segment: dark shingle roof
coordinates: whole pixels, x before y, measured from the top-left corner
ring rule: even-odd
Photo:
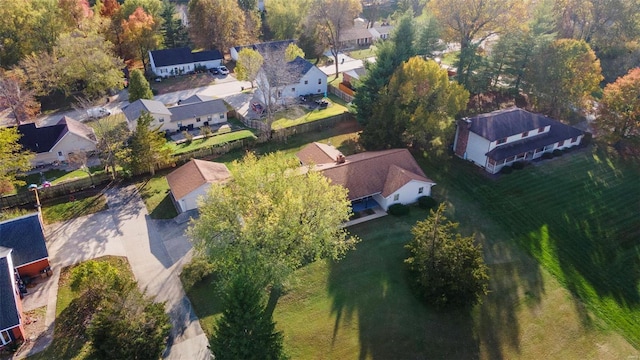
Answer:
[[[20,322],[19,314],[17,309],[14,290],[12,282],[11,272],[14,269],[10,269],[7,257],[9,252],[0,251],[0,331],[17,326]]]
[[[215,99],[210,101],[194,102],[172,107],[168,109],[171,114],[171,122],[175,122],[206,115],[226,113],[227,109],[222,99]]]
[[[288,68],[291,73],[296,75],[296,81],[299,81],[301,77],[305,75],[314,65],[308,61],[298,56],[293,60],[287,63]]]
[[[210,51],[206,51],[192,52],[193,63],[194,62],[201,62],[215,60],[220,60],[224,58],[219,50],[208,50]]]
[[[128,121],[132,122],[137,120],[140,116],[143,111],[148,112],[152,114],[156,114],[171,115],[169,111],[161,102],[153,100],[144,99],[140,99],[122,108],[122,110],[126,117]]]
[[[192,63],[193,62],[193,58],[191,50],[187,47],[182,47],[184,48],[180,48],[157,50],[151,51],[151,52],[155,66],[158,67]]]
[[[18,126],[18,132],[22,135],[19,140],[19,142],[23,148],[38,153],[42,153],[50,151],[51,149],[67,131],[67,127],[66,124],[60,124],[38,128],[35,123],[29,123]]]
[[[13,255],[12,257],[15,268],[19,266],[43,259],[48,258],[48,251],[46,245],[42,225],[36,212],[28,215],[0,222],[0,246],[13,249]]]
[[[533,130],[550,125],[561,124],[559,121],[552,119],[540,114],[535,114],[516,107],[505,109],[483,114],[467,119],[471,124],[470,131],[479,135],[491,141],[505,138],[512,135],[520,134],[524,132]]]
[[[284,50],[289,44],[297,42],[291,39],[287,40],[273,41],[260,43],[241,46],[236,46],[235,49],[238,52],[245,48],[249,48],[256,51],[261,54],[263,54],[271,50],[275,51],[278,50]]]
[[[521,154],[536,149],[543,148],[548,145],[554,144],[560,141],[575,138],[583,134],[583,132],[573,127],[557,122],[551,125],[549,132],[531,137],[518,141],[496,147],[486,154],[486,156],[497,161]]]

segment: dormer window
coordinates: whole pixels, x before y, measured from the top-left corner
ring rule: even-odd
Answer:
[[[502,139],[497,140],[497,145],[498,145],[506,143],[507,139],[506,138],[502,138]]]
[[[544,132],[544,127],[540,127],[538,130],[538,133],[540,133]]]
[[[524,131],[526,132],[522,133],[522,138],[527,137],[529,133],[528,131]]]

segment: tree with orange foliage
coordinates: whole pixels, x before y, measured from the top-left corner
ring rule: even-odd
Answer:
[[[100,15],[104,17],[108,17],[110,18],[120,10],[120,4],[116,1],[118,0],[104,0],[103,3],[102,7],[100,11]]]
[[[138,7],[127,19],[122,21],[122,26],[124,38],[126,45],[129,50],[129,54],[131,58],[138,59],[142,61],[145,71],[147,66],[148,51],[158,48],[162,44],[162,39],[157,30],[157,24],[152,15],[148,14],[142,7]]]
[[[636,138],[640,139],[640,68],[636,68],[629,71],[627,75],[619,78],[613,83],[607,85],[604,90],[602,98],[599,104],[598,112],[598,116],[594,124],[597,130],[598,135],[613,143],[623,139]]]

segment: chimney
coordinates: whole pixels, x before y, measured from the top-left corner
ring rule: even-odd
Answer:
[[[343,154],[339,154],[336,159],[336,163],[339,164],[341,164],[345,162],[346,160]]]

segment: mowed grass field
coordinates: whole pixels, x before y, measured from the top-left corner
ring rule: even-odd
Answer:
[[[435,358],[494,359],[509,358],[532,359],[549,358],[580,359],[589,358],[616,359],[640,356],[640,307],[636,299],[639,293],[640,239],[639,233],[640,187],[638,165],[614,160],[601,151],[585,148],[530,166],[507,176],[489,177],[472,164],[456,158],[426,160],[416,155],[428,176],[435,180],[434,197],[447,203],[449,218],[461,223],[460,229],[465,235],[474,234],[483,247],[491,278],[490,292],[482,304],[469,311],[438,312],[419,302],[410,291],[404,273],[405,244],[409,241],[411,227],[428,214],[414,207],[410,216],[399,218],[390,216],[349,228],[363,241],[340,262],[320,261],[297,271],[275,308],[274,317],[285,336],[285,346],[293,359],[340,359]],[[209,280],[196,286],[189,295],[207,333],[211,335],[211,326],[219,314],[212,285]]]

